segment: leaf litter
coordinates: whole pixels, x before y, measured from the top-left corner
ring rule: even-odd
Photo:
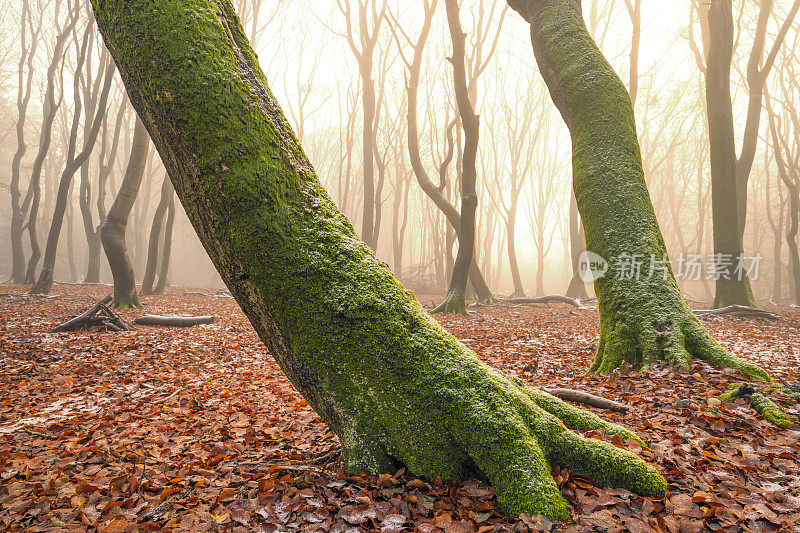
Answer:
[[[377,476],[340,472],[337,440],[282,374],[234,301],[171,288],[166,295],[142,297],[147,308],[119,312],[128,323],[145,313],[215,315],[216,323],[178,330],[143,326],[123,333],[98,328],[70,333],[51,333],[51,329],[107,294],[106,286],[55,285],[56,298],[25,298],[21,287],[9,286],[0,298],[0,529],[11,531],[234,531],[427,532],[560,531],[800,531],[800,427],[780,430],[758,417],[745,399],[721,403],[716,396],[747,378],[697,361],[688,369],[657,366],[642,374],[623,369],[606,376],[586,375],[598,338],[597,312],[556,304],[547,306],[481,307],[464,316],[438,315],[437,319],[485,361],[536,386],[574,388],[619,401],[631,407],[626,414],[587,408],[638,433],[652,446],[648,449],[594,431],[583,434],[626,447],[658,467],[668,480],[669,492],[663,500],[646,499],[624,490],[595,487],[591,481],[554,465],[553,476],[574,507],[572,524],[555,524],[540,516],[507,517],[498,508],[492,487],[478,480],[422,480],[402,470]],[[797,382],[800,365],[800,310],[780,307],[777,322],[713,317],[706,325],[724,346],[765,367],[778,382]],[[785,409],[796,416],[796,406]]]

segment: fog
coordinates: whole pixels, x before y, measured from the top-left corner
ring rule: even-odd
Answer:
[[[445,293],[459,242],[442,211],[423,190],[413,168],[408,145],[408,79],[429,1],[365,0],[266,1],[242,0],[234,2],[272,88],[328,191],[359,233],[407,286],[421,293]],[[23,221],[23,254],[27,268],[31,254],[31,210],[35,224],[35,246],[44,247],[54,214],[59,181],[77,154],[87,153],[68,185],[68,199],[53,272],[55,282],[90,282],[91,257],[99,258],[99,282],[111,283],[111,273],[94,234],[118,193],[128,165],[136,116],[114,71],[104,113],[100,106],[107,56],[87,4],[70,0],[6,0],[0,18],[0,270],[3,280],[12,278],[12,222],[15,200]],[[531,52],[529,26],[501,0],[464,0],[461,4],[470,99],[481,122],[477,164],[476,260],[493,293],[565,294],[573,276],[573,254],[583,246],[572,202],[571,138],[551,100]],[[697,0],[672,2],[588,0],[583,3],[584,18],[597,43],[632,94],[647,184],[680,286],[690,298],[709,302],[714,294],[711,178],[705,76],[708,30],[704,25],[708,5]],[[758,299],[784,300],[796,296],[792,268],[800,177],[800,124],[796,108],[800,93],[795,55],[800,39],[800,20],[784,24],[795,2],[780,0],[767,10],[752,1],[734,2],[734,48],[731,75],[736,156],[747,155],[748,110],[760,118],[754,132],[753,163],[747,181],[746,223],[742,240],[753,291]],[[458,123],[451,57],[453,50],[443,2],[439,0],[421,56],[416,110],[420,158],[435,189],[458,209],[464,136]],[[171,244],[165,282],[171,285],[216,288],[223,286],[178,201],[171,230],[156,231],[158,257],[164,259],[165,237]],[[158,215],[166,173],[154,147],[149,147],[143,179],[127,224],[126,243],[137,280],[144,277],[154,219],[169,219],[168,202]],[[43,150],[48,113],[48,86],[55,103],[50,146]],[[366,122],[364,89],[375,88]],[[753,82],[753,65],[765,74],[763,84]],[[364,142],[374,143],[369,164],[365,165]],[[34,180],[37,154],[41,161],[40,179]],[[520,273],[516,284],[513,275],[515,261]],[[14,157],[19,161],[15,184]]]

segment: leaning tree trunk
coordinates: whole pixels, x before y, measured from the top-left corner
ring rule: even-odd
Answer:
[[[453,67],[454,91],[465,139],[462,160],[462,176],[460,181],[461,193],[461,225],[458,232],[458,251],[454,265],[450,283],[445,299],[434,311],[445,312],[466,313],[465,301],[468,277],[470,266],[474,259],[476,230],[477,193],[476,189],[477,173],[476,164],[479,136],[479,118],[475,113],[469,95],[466,76],[466,66],[465,47],[466,37],[461,26],[459,11],[460,7],[456,0],[445,0],[448,24],[454,53],[450,59]]]
[[[125,236],[129,216],[138,194],[144,173],[149,145],[149,139],[146,128],[141,120],[137,118],[127,169],[116,198],[100,228],[101,240],[112,273],[114,285],[114,297],[112,307],[119,308],[141,307],[137,291],[134,270],[127,252]]]
[[[511,513],[543,513],[554,519],[569,519],[570,509],[551,477],[549,461],[557,462],[600,483],[625,486],[643,495],[664,496],[666,481],[640,458],[601,441],[581,438],[560,422],[564,420],[573,428],[600,427],[617,434],[628,432],[493,370],[438,325],[363,242],[327,194],[271,92],[229,0],[94,0],[95,17],[122,74],[131,102],[146,125],[186,211],[215,266],[273,356],[294,385],[340,438],[344,467],[349,471],[386,472],[402,464],[421,476],[450,478],[467,474],[472,465],[484,473],[497,490],[499,502]],[[169,27],[171,31],[142,31]]]
[[[738,195],[747,191],[737,191],[734,128],[730,82],[730,76],[734,36],[731,0],[712,0],[708,16],[710,36],[706,75],[706,90],[712,186],[712,212],[716,278],[715,309],[735,304],[755,307],[756,303],[747,273],[735,270],[738,262],[743,257],[743,244],[740,229],[745,221],[740,220]]]
[[[574,189],[586,236],[587,250],[600,255],[617,268],[595,281],[601,329],[597,352],[591,371],[605,372],[617,368],[623,361],[646,366],[655,359],[686,366],[692,355],[717,366],[728,366],[762,379],[769,379],[762,369],[729,353],[714,341],[690,309],[680,292],[668,262],[666,248],[646,186],[631,100],[624,86],[590,36],[583,22],[579,0],[509,0],[509,4],[530,23],[533,48],[537,63],[553,99],[568,127],[572,138]],[[643,261],[642,276],[631,275],[623,268],[626,261]],[[651,264],[657,267],[651,276],[647,275]]]

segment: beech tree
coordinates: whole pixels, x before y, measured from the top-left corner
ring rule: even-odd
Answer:
[[[147,127],[187,213],[216,268],[287,377],[340,438],[344,467],[349,471],[389,472],[402,464],[421,476],[453,478],[477,469],[486,475],[497,491],[499,503],[510,513],[536,513],[563,520],[570,516],[570,508],[552,478],[549,462],[556,462],[601,484],[625,487],[642,495],[662,497],[667,485],[656,470],[631,453],[604,442],[580,437],[568,429],[596,428],[630,439],[634,435],[491,368],[436,323],[356,234],[352,226],[327,195],[273,95],[229,0],[92,0],[98,25],[116,62],[134,108]],[[550,2],[559,15],[575,6],[563,0]],[[583,28],[577,13],[567,18],[567,31]],[[565,30],[551,24],[546,29],[554,35]],[[171,31],[143,31],[168,27]]]
[[[624,85],[603,56],[584,25],[580,0],[507,0],[530,24],[534,55],[554,103],[562,115],[572,138],[573,187],[586,234],[586,248],[613,264],[623,260],[658,261],[660,269],[651,275],[616,275],[611,272],[594,280],[600,318],[600,336],[596,356],[589,370],[601,372],[613,370],[625,361],[637,366],[648,366],[654,359],[686,366],[693,355],[716,366],[727,366],[761,379],[769,379],[764,370],[727,352],[709,334],[691,310],[680,291],[669,263],[666,248],[645,181],[632,104]]]
[[[127,169],[116,198],[100,228],[102,244],[111,269],[114,283],[114,298],[111,306],[119,308],[141,307],[137,291],[134,270],[129,257],[125,240],[125,235],[129,216],[138,194],[144,173],[149,147],[149,137],[142,121],[137,118]]]

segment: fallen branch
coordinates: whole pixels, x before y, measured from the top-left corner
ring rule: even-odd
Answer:
[[[213,316],[189,316],[167,315],[163,316],[157,315],[145,315],[134,320],[134,324],[140,325],[174,327],[190,327],[202,324],[211,324],[215,320]]]
[[[565,303],[573,306],[579,309],[586,310],[592,310],[596,308],[585,306],[583,302],[579,299],[556,294],[537,297],[516,297],[512,298],[498,299],[493,303],[476,303],[471,305],[471,307],[489,307],[497,305],[517,305],[536,304],[559,303]]]
[[[83,313],[65,322],[59,326],[53,329],[53,332],[59,332],[70,331],[82,327],[85,323],[89,321],[105,306],[112,301],[112,296],[108,295],[96,303]]]
[[[774,313],[762,309],[739,305],[731,305],[729,306],[717,309],[694,310],[694,314],[699,317],[702,318],[710,316],[718,316],[729,315],[745,317],[755,317],[766,318],[770,320],[776,320],[780,319],[780,316]]]
[[[606,409],[623,414],[627,412],[629,408],[628,406],[615,401],[604,398],[586,392],[571,389],[555,388],[542,388],[542,390],[550,394],[563,400],[604,409]]]

